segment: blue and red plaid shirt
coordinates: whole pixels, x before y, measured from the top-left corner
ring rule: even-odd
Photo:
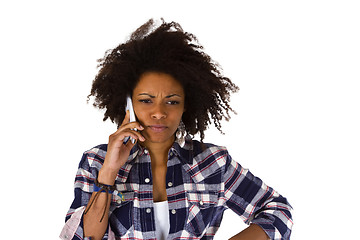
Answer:
[[[233,160],[225,148],[210,144],[203,144],[195,140],[187,139],[184,146],[174,143],[168,154],[166,181],[166,187],[169,209],[170,227],[168,239],[212,239],[220,225],[224,211],[230,209],[237,213],[244,222],[248,224],[253,223],[259,225],[268,235],[272,239],[289,239],[293,223],[291,213],[292,209],[287,200],[246,169]],[[120,170],[115,181],[116,189],[112,194],[109,218],[109,226],[103,239],[155,239],[155,226],[153,206],[151,161],[148,151],[137,144],[131,151],[128,161]],[[63,239],[72,239],[79,240],[86,239],[83,235],[83,224],[82,220],[83,212],[93,192],[94,181],[104,161],[108,145],[103,144],[95,147],[84,153],[80,163],[75,182],[75,198],[66,217],[66,224],[60,236]]]

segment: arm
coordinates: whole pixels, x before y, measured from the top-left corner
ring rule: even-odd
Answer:
[[[128,158],[130,151],[135,144],[128,140],[127,144],[123,144],[123,139],[128,136],[141,141],[145,140],[139,132],[132,131],[131,128],[144,129],[136,122],[129,123],[129,114],[127,113],[122,125],[114,134],[110,135],[108,144],[106,150],[103,145],[84,153],[83,157],[79,165],[79,169],[75,181],[75,197],[66,217],[66,222],[60,235],[60,239],[68,239],[79,240],[85,237],[91,237],[96,240],[103,238],[108,226],[109,210],[111,199],[111,195],[106,196],[105,192],[100,193],[94,201],[95,193],[92,192],[95,176],[101,184],[114,185],[117,174],[120,168],[124,165]],[[105,214],[101,222],[100,221],[104,213],[105,208]],[[113,234],[110,230],[109,234]],[[104,154],[97,154],[101,152]],[[90,207],[91,202],[92,206]]]
[[[229,239],[232,240],[268,240],[269,238],[268,236],[262,228],[255,224],[251,224],[250,226],[241,232]]]
[[[139,132],[132,131],[131,129],[136,128],[141,130],[143,127],[139,123],[135,122],[129,123],[130,118],[128,110],[127,112],[124,121],[117,131],[109,137],[108,149],[106,154],[104,163],[99,172],[98,177],[98,182],[107,185],[114,185],[117,174],[122,166],[124,165],[128,158],[131,150],[135,143],[129,141],[125,144],[123,144],[124,138],[129,136],[137,140],[143,141],[145,140]],[[89,237],[93,240],[102,240],[108,226],[108,221],[111,198],[111,194],[104,192],[100,192],[95,200],[96,193],[93,193],[87,207],[87,211],[85,211],[84,220],[84,236]],[[105,210],[105,214],[102,220],[102,217]]]
[[[226,202],[226,206],[233,210],[236,213],[248,224],[253,223],[250,227],[234,237],[245,237],[247,233],[252,235],[251,239],[259,233],[265,232],[270,239],[289,239],[290,237],[292,225],[292,208],[286,199],[275,191],[270,187],[264,184],[262,180],[254,176],[251,172],[244,168],[243,168],[228,155],[226,161],[224,179],[225,184],[224,195]],[[238,238],[242,240],[247,238]]]
[[[110,204],[111,200],[111,193],[101,192],[97,197],[95,201],[94,199],[97,193],[95,191],[91,197],[87,206],[85,212],[83,219],[84,229],[84,236],[90,237],[94,240],[101,240],[105,233],[108,226],[108,221]],[[115,174],[108,171],[104,167],[99,171],[98,180],[100,182],[109,185],[113,185],[116,177],[116,172]],[[104,218],[100,221],[104,212],[105,211]],[[90,208],[91,202],[92,204]]]

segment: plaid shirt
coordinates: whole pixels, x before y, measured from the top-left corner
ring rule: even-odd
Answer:
[[[246,224],[254,223],[262,227],[271,239],[289,239],[291,232],[292,224],[291,213],[292,209],[287,200],[233,160],[225,148],[209,144],[202,144],[196,140],[187,139],[183,148],[176,141],[169,152],[168,157],[166,180],[166,188],[169,207],[170,229],[168,239],[212,239],[221,223],[224,210],[229,208],[239,215]],[[156,239],[152,190],[153,192],[151,164],[150,156],[147,150],[136,144],[131,152],[127,162],[120,170],[115,181],[117,189],[112,195],[109,218],[109,226],[103,239]],[[75,198],[66,217],[66,223],[60,236],[63,239],[73,239],[77,240],[86,239],[83,235],[83,212],[92,194],[94,182],[103,163],[107,149],[107,145],[100,145],[84,153],[80,163],[75,182]],[[123,194],[124,200],[119,197],[119,191]]]

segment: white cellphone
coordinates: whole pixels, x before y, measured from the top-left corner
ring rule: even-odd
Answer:
[[[127,101],[125,111],[129,110],[130,114],[130,122],[135,122],[136,120],[135,114],[133,108],[132,100],[130,96],[127,96]],[[135,139],[132,138],[131,137],[126,137],[123,141],[125,145],[128,142],[129,138],[131,138],[132,143],[134,144],[135,143]],[[135,127],[133,130],[137,131],[137,130]]]

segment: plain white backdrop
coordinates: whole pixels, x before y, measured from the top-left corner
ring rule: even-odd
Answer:
[[[64,222],[65,215],[73,199],[73,183],[78,164],[84,151],[96,145],[107,142],[108,136],[117,129],[113,123],[102,121],[103,113],[85,102],[97,69],[97,61],[107,51],[127,39],[130,33],[150,18],[179,22],[185,30],[196,35],[208,54],[222,66],[225,75],[231,78],[241,89],[232,97],[232,105],[237,112],[229,123],[223,123],[225,136],[212,129],[207,132],[205,141],[227,146],[232,157],[286,197],[294,208],[294,225],[292,239],[358,239],[359,209],[359,186],[358,163],[360,159],[360,56],[360,9],[358,1],[200,1],[184,1],[1,1],[0,6],[1,36],[0,40],[1,118],[1,199],[0,210],[3,221],[1,239],[57,239]],[[236,215],[227,210],[216,240],[227,239],[246,227]]]

